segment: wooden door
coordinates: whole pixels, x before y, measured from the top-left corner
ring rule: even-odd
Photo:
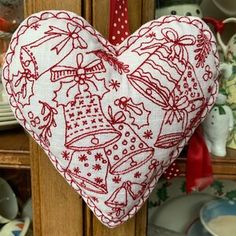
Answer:
[[[126,223],[114,229],[110,229],[101,224],[86,206],[80,197],[64,180],[57,172],[52,165],[40,147],[31,139],[31,143],[30,147],[31,155],[32,191],[34,215],[34,236],[65,236],[63,235],[74,236],[123,236],[129,234],[129,236],[146,236],[147,214],[146,204],[138,213],[138,214]],[[69,0],[65,1],[51,0],[25,0],[25,14],[26,16],[38,11],[50,9],[60,9],[72,11],[82,15],[100,32],[106,37],[108,33],[108,20],[109,0]],[[141,24],[153,18],[154,12],[154,0],[129,0],[130,26],[132,32],[139,28]]]

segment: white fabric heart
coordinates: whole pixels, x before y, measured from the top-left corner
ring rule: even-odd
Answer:
[[[115,227],[133,216],[148,197],[162,173],[178,156],[195,129],[200,123],[214,103],[217,92],[218,58],[215,39],[207,25],[198,18],[169,16],[154,20],[144,25],[119,46],[113,46],[96,31],[87,21],[73,13],[64,11],[47,11],[35,14],[24,20],[12,37],[3,71],[3,81],[13,110],[20,123],[46,152],[54,166],[65,179],[83,198],[102,223],[110,227]]]

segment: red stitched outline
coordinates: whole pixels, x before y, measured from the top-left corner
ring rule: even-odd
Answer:
[[[176,16],[166,16],[149,22],[144,25],[119,46],[116,47],[112,45],[85,20],[82,18],[71,12],[61,11],[44,11],[32,15],[24,21],[18,30],[13,35],[11,44],[6,56],[6,60],[3,72],[3,78],[5,81],[4,87],[5,87],[9,96],[11,105],[15,109],[14,112],[25,128],[32,136],[37,143],[43,148],[53,164],[58,171],[75,190],[79,193],[96,216],[106,225],[110,227],[114,227],[124,222],[130,218],[139,210],[151,193],[160,176],[164,171],[163,165],[161,165],[161,170],[158,176],[156,176],[151,182],[148,188],[142,197],[132,208],[123,219],[116,222],[112,221],[104,215],[84,192],[77,186],[70,184],[72,179],[68,179],[64,170],[60,165],[55,157],[40,140],[36,134],[31,130],[27,123],[16,102],[12,93],[11,82],[6,78],[9,73],[9,66],[12,60],[14,53],[14,49],[18,43],[18,38],[33,24],[39,21],[54,18],[76,20],[80,22],[82,27],[86,28],[91,34],[96,37],[103,46],[108,48],[118,56],[128,49],[137,39],[143,36],[146,32],[146,30],[160,25],[164,23],[169,23],[174,21],[183,22],[194,25],[199,29],[204,27],[209,29],[205,23],[196,18],[192,20],[188,18],[184,17],[177,18]],[[215,91],[213,91],[209,99],[206,107],[209,109],[213,105],[217,92],[217,81],[215,78],[214,85]],[[184,139],[176,148],[178,155],[191,136],[192,132],[190,130]],[[216,47],[212,48],[215,58],[215,63],[218,68],[219,62]],[[202,119],[206,116],[207,110],[201,115],[200,119]],[[212,45],[216,45],[215,41],[212,41]]]

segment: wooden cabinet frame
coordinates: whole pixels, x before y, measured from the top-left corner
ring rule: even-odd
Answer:
[[[104,236],[108,235],[119,236],[124,236],[128,232],[130,236],[145,236],[147,223],[147,210],[146,205],[140,210],[138,214],[126,223],[114,229],[110,229],[101,224],[86,206],[79,195],[70,187],[54,168],[40,147],[30,138],[30,152],[32,184],[32,191],[34,215],[34,236],[46,235],[57,236],[63,235],[90,236]],[[100,32],[106,37],[108,34],[109,0],[69,0],[65,1],[51,0],[46,1],[36,0],[25,0],[25,12],[26,16],[38,11],[49,9],[60,9],[72,11],[83,16]],[[137,30],[143,23],[153,18],[154,10],[154,0],[129,0],[129,15],[131,32]]]
[[[31,169],[31,175],[33,206],[34,236],[111,236],[123,236],[128,234],[130,236],[146,236],[147,226],[147,204],[145,204],[135,216],[127,222],[120,226],[114,229],[110,229],[102,225],[91,212],[81,198],[66,182],[55,169],[42,149],[30,138],[25,133],[21,128],[15,130],[7,131],[0,133],[0,168]],[[25,0],[24,8],[26,16],[38,11],[52,9],[69,10],[81,15],[85,18],[100,32],[106,37],[108,34],[109,0],[68,0],[64,1],[52,0]],[[129,16],[131,33],[140,27],[140,25],[154,18],[154,0],[129,0]],[[217,177],[224,178],[236,179],[236,152],[229,149],[227,158],[222,158],[214,159],[213,164],[213,170]],[[185,159],[181,157],[179,162],[183,173],[185,168]]]

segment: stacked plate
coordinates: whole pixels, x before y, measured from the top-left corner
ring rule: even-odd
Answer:
[[[6,95],[4,90],[2,84],[0,84],[0,130],[2,130],[11,129],[16,127],[19,126],[19,125],[12,111],[8,102],[7,101]]]

